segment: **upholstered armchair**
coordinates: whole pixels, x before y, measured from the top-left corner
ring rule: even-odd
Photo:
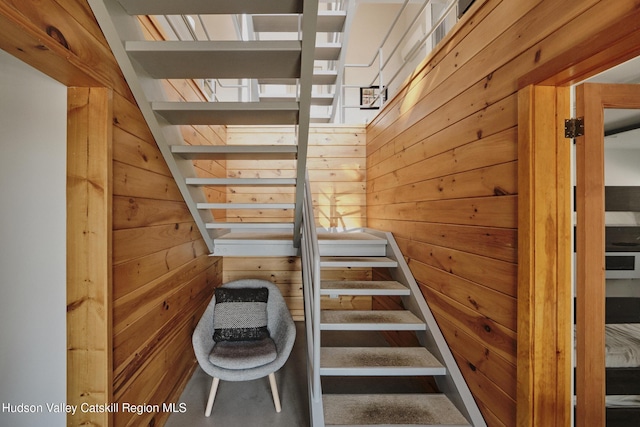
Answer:
[[[290,355],[295,340],[296,330],[292,317],[277,286],[270,282],[256,279],[245,279],[230,282],[217,289],[216,292],[195,329],[192,339],[195,354],[201,368],[213,378],[212,384],[204,416],[210,416],[218,386],[220,381],[246,381],[268,376],[277,413],[281,410],[280,400],[274,373],[282,367]]]

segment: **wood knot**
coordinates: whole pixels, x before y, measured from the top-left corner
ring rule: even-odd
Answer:
[[[495,186],[494,189],[494,195],[497,196],[502,196],[510,194],[508,192],[502,188],[498,186]]]
[[[46,33],[57,42],[65,48],[65,49],[70,50],[69,44],[63,34],[60,30],[53,26],[48,26],[46,29]]]
[[[486,332],[490,333],[491,332],[491,328],[490,326],[485,324],[483,327],[484,328]]]
[[[538,49],[535,54],[534,62],[537,63],[540,61],[541,57],[541,51],[542,50]]]

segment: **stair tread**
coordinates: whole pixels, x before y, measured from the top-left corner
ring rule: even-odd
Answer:
[[[340,43],[320,43],[316,45],[314,59],[317,60],[339,60],[340,54],[342,47]]]
[[[389,258],[380,256],[381,257],[370,257],[362,256],[364,257],[350,256],[323,256],[320,261],[321,267],[393,267],[397,266],[397,262]]]
[[[178,125],[259,125],[282,124],[293,124],[297,123],[299,112],[299,104],[294,102],[172,102],[152,102],[152,109],[171,124]]]
[[[335,95],[333,94],[312,94],[311,105],[322,106],[327,106],[332,105]],[[282,102],[295,100],[296,96],[293,94],[266,94],[260,96],[261,101],[270,102]]]
[[[271,15],[253,15],[254,30],[257,32],[298,32],[299,28],[299,23],[298,16],[287,14],[275,14]],[[316,32],[342,32],[346,18],[346,11],[319,11],[317,21]]]
[[[274,14],[290,13],[293,14],[302,13],[303,0],[263,0],[259,1],[251,0],[236,0],[232,1],[224,0],[183,0],[179,1],[171,0],[119,0],[124,9],[131,15],[171,15],[194,14]]]
[[[295,204],[279,203],[198,203],[197,206],[198,209],[283,209],[283,210],[295,208]]]
[[[210,222],[206,224],[206,228],[209,229],[275,229],[285,230],[288,229],[292,229],[294,224],[291,222],[263,222]]]
[[[274,41],[127,41],[125,45],[128,55],[139,63],[151,77],[158,79],[226,78],[300,78],[301,45],[300,41],[288,40],[276,40]],[[323,52],[327,55],[333,54],[334,46],[326,46]]]
[[[230,185],[239,186],[289,186],[296,185],[296,178],[187,178],[185,181],[187,185],[202,186]]]
[[[323,396],[324,416],[326,425],[343,425],[366,426],[385,425],[420,426],[470,426],[468,422],[444,394],[396,394],[362,395],[332,394]]]
[[[288,231],[279,224],[279,227],[275,227],[269,231],[269,229],[231,228],[229,232],[214,239],[215,247],[215,255],[228,256],[239,256],[243,257],[252,256],[266,257],[279,256],[284,256],[288,257],[297,255],[298,249],[293,246],[293,225],[288,226]]]
[[[441,375],[445,373],[443,365],[426,349],[422,347],[322,347],[321,352],[321,369],[329,368],[346,370],[346,376],[359,369],[371,371],[372,368],[383,369],[395,368],[399,370],[426,368],[432,368],[426,375]]]
[[[324,116],[312,116],[310,119],[310,123],[319,124],[324,123],[328,123],[331,121],[331,117],[328,115]]]
[[[321,281],[321,295],[394,295],[398,296],[403,295],[409,295],[410,291],[407,287],[396,281]]]
[[[321,329],[326,330],[426,330],[425,323],[409,311],[405,310],[323,310],[321,313]]]
[[[312,85],[335,85],[337,78],[337,71],[333,70],[315,70],[312,79]],[[276,78],[262,78],[258,80],[259,85],[260,84],[287,85],[294,85],[298,82],[296,79]]]
[[[261,160],[284,159],[296,159],[298,146],[292,145],[221,145],[217,146],[211,145],[174,145],[170,147],[173,154],[182,158],[192,160],[199,160],[203,159],[212,160],[218,159],[233,160],[247,160],[257,159]]]
[[[217,238],[217,240],[234,243],[239,243],[243,244],[247,242],[284,241],[293,241],[293,234],[289,232],[234,232],[232,231]]]
[[[387,241],[384,239],[365,232],[317,232],[319,245],[326,242],[335,243],[350,243],[357,241],[360,243],[365,242],[369,243],[386,245]]]

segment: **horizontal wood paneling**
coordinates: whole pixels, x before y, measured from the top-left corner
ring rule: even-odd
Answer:
[[[366,226],[366,179],[365,138],[363,126],[331,126],[317,125],[310,128],[307,164],[310,179],[316,224],[325,228],[350,229]],[[260,278],[279,284],[295,320],[303,320],[302,280],[299,260],[288,258],[226,258],[224,262],[224,281],[246,278]],[[229,145],[292,145],[296,143],[293,129],[288,127],[232,126],[227,129],[227,139]],[[257,160],[228,160],[227,165],[228,176],[236,178],[292,178],[296,176],[296,160],[261,161]],[[227,187],[227,202],[242,203],[294,203],[294,188],[263,187]],[[293,210],[274,210],[268,209],[244,210],[226,210],[228,221],[272,222],[293,220]],[[323,298],[322,307],[328,309],[371,309],[372,299],[367,297]],[[371,269],[351,269],[347,270],[323,270],[323,280],[337,280],[348,278],[354,280],[371,278]]]
[[[191,349],[190,336],[213,291],[222,282],[222,263],[220,258],[209,257],[166,164],[96,21],[86,0],[63,1],[59,0],[27,1],[4,0],[0,2],[0,47],[68,86],[105,87],[113,91],[112,112],[108,127],[113,149],[112,180],[109,184],[113,190],[112,237],[108,243],[112,250],[113,298],[96,309],[112,321],[113,363],[107,375],[113,378],[113,397],[107,396],[100,402],[157,403],[176,401],[196,363]],[[226,128],[219,126],[196,126],[181,128],[187,143],[220,145],[226,143]],[[171,81],[163,84],[170,99],[196,100],[204,98],[196,83],[189,81]],[[162,425],[168,414],[146,413],[142,416],[119,411],[114,417],[114,425]],[[227,174],[225,162],[199,162],[195,171],[202,176],[223,177]],[[148,38],[159,39],[162,35],[151,20],[142,17],[143,31]],[[206,191],[212,201],[225,201],[226,194],[218,191]],[[86,377],[81,371],[70,371],[70,385]],[[69,416],[68,425],[76,425],[88,420]],[[105,417],[92,425],[110,425]],[[89,324],[86,334],[98,333]],[[105,369],[97,364],[86,371]],[[95,121],[88,120],[89,128],[96,125]],[[97,396],[102,391],[90,390]],[[86,300],[96,300],[88,294]],[[87,257],[96,255],[86,251]]]
[[[138,110],[125,100],[120,98],[114,135],[119,136],[114,145],[114,181],[113,238],[114,246],[113,359],[115,400],[121,402],[160,404],[177,399],[195,365],[190,336],[215,287],[222,283],[222,259],[210,257],[171,175]],[[202,127],[183,127],[182,132],[190,143],[221,145],[224,135],[224,128]],[[167,414],[150,412],[142,416],[120,413],[115,418],[117,426],[138,423],[142,417],[149,422],[165,422]],[[203,162],[195,168],[199,176],[216,177],[226,176],[225,165],[217,162]],[[177,89],[167,83],[167,89],[173,89],[174,97],[181,90],[190,91],[192,97],[197,94],[191,85],[182,85]],[[221,201],[220,192],[208,192],[211,201]]]
[[[364,226],[366,222],[365,166],[366,168],[364,126],[331,126],[317,125],[310,128],[307,164],[312,190],[316,222],[319,227],[355,228]],[[233,126],[228,129],[228,144],[233,145],[291,145],[296,143],[293,128],[273,126],[264,127],[256,126]],[[229,177],[240,178],[292,178],[296,176],[296,160],[261,161],[257,160],[227,160],[227,173]],[[229,187],[227,197],[228,202],[242,202],[293,203],[293,188],[281,188]],[[292,221],[292,212],[265,210],[252,212],[243,210],[242,212],[228,211],[229,221],[240,220],[240,215],[244,215],[245,220],[258,221]]]
[[[595,0],[559,2],[544,0],[516,2],[493,0],[477,1],[443,44],[420,65],[397,94],[367,127],[367,226],[393,232],[422,288],[460,363],[472,363],[475,369],[462,369],[490,426],[516,425],[516,366],[518,182],[518,90],[524,82],[553,77],[544,67],[549,66],[557,72],[571,70],[577,58],[586,59],[633,32],[616,28],[616,21],[626,21],[629,14],[637,14],[637,2],[623,0],[615,3]],[[503,369],[509,367],[509,376],[499,375],[495,365],[473,363],[481,360],[484,349],[499,358]],[[627,43],[627,49],[617,48],[621,58],[628,57],[635,48]],[[589,72],[587,68],[576,69],[573,74]],[[607,36],[609,41],[592,41]]]
[[[41,2],[27,2],[15,0],[3,0],[0,4],[0,47],[67,86],[92,87],[107,87],[124,96],[133,99],[126,83],[113,56],[110,51],[100,29],[95,22],[86,1],[67,2],[52,0]]]
[[[301,266],[301,259],[297,257],[225,257],[223,279],[225,283],[230,281],[250,278],[270,281],[278,286],[293,316],[295,321],[304,321],[304,315]],[[370,310],[372,302],[370,297],[354,297],[346,296],[337,298],[322,297],[321,305],[323,309],[339,309],[344,310],[349,309]],[[372,273],[370,268],[351,268],[349,269],[323,269],[322,276],[323,280],[371,280]]]

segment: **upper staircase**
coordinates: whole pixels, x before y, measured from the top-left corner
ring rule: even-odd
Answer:
[[[316,26],[325,31],[342,30],[345,16],[340,13],[322,13],[319,18],[317,0],[184,0],[88,0],[157,143],[172,173],[198,228],[211,253],[217,255],[231,255],[233,250],[246,255],[243,249],[254,246],[245,233],[287,235],[286,244],[281,245],[281,255],[295,254],[299,245],[302,216],[303,183],[305,174],[311,105],[320,98],[327,104],[326,97],[311,96],[314,83],[336,83],[325,73],[314,74],[316,60],[338,60],[341,51],[339,43],[316,43]],[[261,97],[250,102],[211,100],[219,102],[171,102],[162,85],[165,79],[247,79],[251,84],[295,84],[294,94],[283,99],[276,97]],[[296,128],[297,144],[289,146],[186,145],[179,125],[290,125]],[[270,32],[295,29],[295,34],[257,40],[260,33],[254,32],[245,40],[184,39],[180,34],[185,33],[172,24],[174,15],[184,16],[183,25],[202,21],[201,15],[251,16],[259,31]],[[193,162],[205,160],[228,160],[234,159],[266,161],[288,159],[296,163],[296,176],[288,178],[253,178],[200,176]],[[208,187],[219,188],[224,193],[229,186],[259,187],[272,186],[294,188],[294,201],[284,204],[239,204],[211,203],[206,195]],[[292,214],[283,222],[259,223],[243,222],[242,217],[229,219],[226,212],[231,210],[281,209]],[[137,15],[149,15],[171,24],[177,40],[145,40]],[[227,241],[218,248],[216,242],[225,236]],[[240,240],[237,233],[244,233]]]

